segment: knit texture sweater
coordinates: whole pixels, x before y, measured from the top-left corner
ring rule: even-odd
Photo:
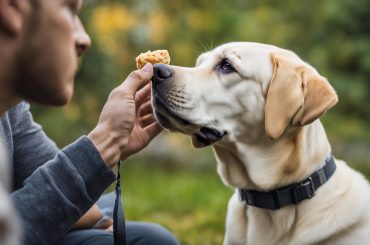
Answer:
[[[56,144],[47,137],[43,131],[41,126],[34,122],[27,103],[23,102],[8,110],[0,119],[0,137],[3,141],[5,152],[13,169],[13,187],[11,198],[20,217],[24,244],[52,244],[66,233],[70,228],[96,201],[104,191],[115,179],[115,175],[105,164],[96,148],[86,136],[81,137],[73,143],[60,150],[57,148]]]

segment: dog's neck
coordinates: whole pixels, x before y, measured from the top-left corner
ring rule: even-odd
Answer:
[[[248,141],[228,142],[224,142],[214,145],[214,149],[218,162],[218,172],[225,184],[235,188],[242,188],[266,191],[300,181],[306,178],[323,165],[326,157],[330,154],[331,148],[320,120],[317,120],[312,123],[302,128],[297,129],[288,136],[284,136],[277,140],[270,140],[265,136],[257,143],[252,144]]]

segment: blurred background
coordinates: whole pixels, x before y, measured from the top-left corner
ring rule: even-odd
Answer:
[[[83,134],[87,134],[95,125],[102,107],[110,91],[121,83],[135,67],[135,56],[148,50],[169,49],[172,65],[193,66],[198,55],[223,43],[233,41],[252,41],[272,44],[292,50],[313,66],[333,84],[339,96],[339,103],[321,119],[326,129],[335,156],[344,160],[370,178],[370,105],[370,17],[369,12],[370,0],[311,0],[307,1],[291,0],[261,0],[257,1],[247,0],[133,0],[107,1],[87,0],[80,16],[92,38],[93,46],[83,58],[76,81],[74,99],[64,108],[50,108],[32,105],[35,120],[42,125],[47,133],[62,148]],[[193,149],[188,138],[181,135],[164,132],[143,152],[127,160],[122,168],[124,201],[127,219],[158,222],[170,229],[183,244],[222,244],[227,202],[233,191],[223,185],[216,173],[216,163],[211,149]]]

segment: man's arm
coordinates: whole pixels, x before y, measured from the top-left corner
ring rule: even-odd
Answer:
[[[79,217],[87,211],[98,198],[103,191],[112,183],[115,177],[110,168],[114,166],[121,157],[125,158],[143,148],[160,132],[161,128],[152,115],[150,121],[144,124],[142,119],[153,114],[149,109],[150,105],[150,84],[139,90],[151,77],[153,72],[150,64],[143,69],[131,73],[122,85],[114,89],[107,101],[101,114],[99,122],[95,129],[89,134],[89,138],[84,136],[57,153],[54,158],[35,170],[26,180],[21,188],[11,194],[21,217],[24,234],[24,240],[29,244],[50,244],[63,235],[77,221]]]
[[[82,137],[58,153],[55,158],[38,168],[25,182],[23,188],[12,193],[12,198],[21,217],[24,234],[24,240],[29,244],[51,244],[57,239],[67,232],[70,227],[92,206],[102,193],[114,180],[114,175],[112,171],[108,169],[93,145],[87,137]]]
[[[72,226],[72,229],[85,229],[94,227],[103,217],[103,214],[100,209],[95,203],[76,223]]]
[[[12,193],[12,198],[21,217],[24,240],[28,244],[50,244],[67,232],[70,228],[91,206],[114,179],[114,174],[108,169],[95,148],[87,137],[83,137],[60,152],[53,142],[45,135],[40,126],[33,121],[29,109],[29,104],[22,103],[10,110],[8,114],[13,136],[14,154],[14,171],[16,191]]]
[[[40,125],[34,122],[32,115],[29,110],[30,108],[29,103],[23,102],[10,109],[7,113],[9,120],[13,148],[13,152],[14,190],[18,189],[22,187],[25,180],[27,178],[39,167],[55,157],[59,150],[55,143],[50,139],[47,136]]]
[[[55,157],[59,150],[54,142],[47,137],[41,126],[33,121],[32,115],[29,111],[30,107],[28,103],[23,102],[9,110],[7,114],[12,131],[13,149],[13,159],[15,176],[14,183],[14,190],[22,187],[25,179],[29,177],[36,169]],[[98,207],[94,204],[95,212],[86,212],[73,226],[74,229],[80,229],[93,227],[101,218],[101,213]]]

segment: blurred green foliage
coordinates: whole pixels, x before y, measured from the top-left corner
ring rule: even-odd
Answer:
[[[135,67],[134,59],[141,52],[158,49],[169,49],[172,64],[191,67],[199,54],[220,44],[232,41],[247,41],[268,43],[292,50],[313,66],[332,83],[339,96],[339,103],[322,118],[336,157],[343,159],[370,177],[370,134],[369,130],[370,112],[370,17],[369,12],[370,0],[307,0],[258,0],[211,0],[131,0],[103,1],[89,0],[85,5],[81,15],[94,44],[82,60],[81,68],[76,80],[74,99],[64,108],[49,108],[33,105],[35,119],[41,123],[48,134],[61,147],[71,142],[82,134],[86,134],[95,126],[101,109],[111,89],[120,84]],[[218,244],[222,239],[225,208],[230,191],[220,183],[215,183],[215,162],[210,149],[200,150],[191,149],[189,141],[185,136],[164,133],[143,152],[127,161],[126,165],[128,217],[135,219],[148,219],[171,226],[184,244]]]

